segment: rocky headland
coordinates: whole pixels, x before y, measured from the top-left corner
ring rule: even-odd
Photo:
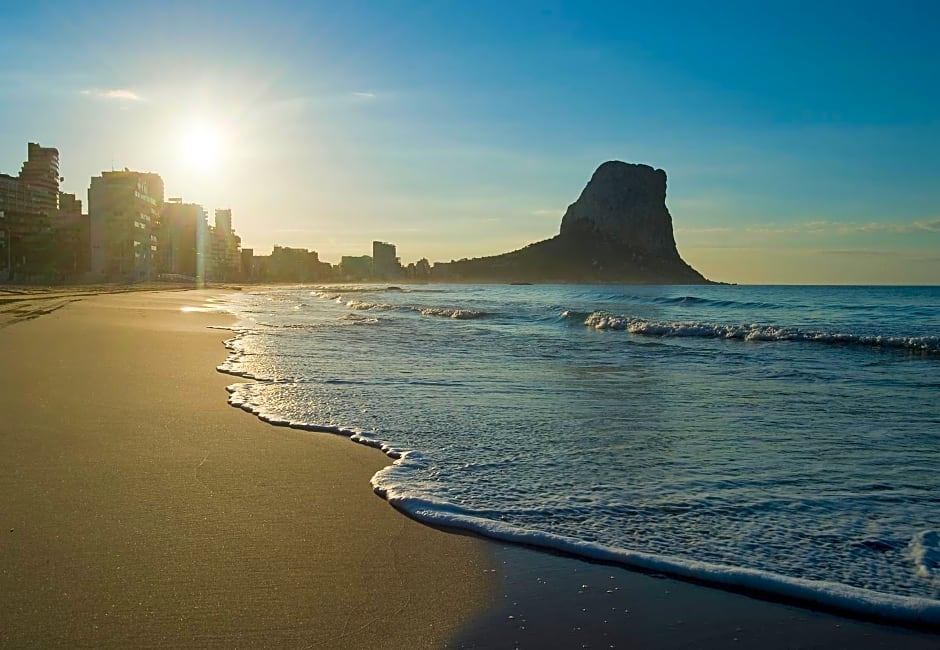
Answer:
[[[711,283],[681,258],[676,247],[671,216],[666,206],[666,172],[646,165],[609,161],[599,166],[577,200],[569,206],[562,219],[560,231],[556,236],[501,255],[435,264],[432,273],[434,281],[511,282],[580,282],[658,284],[703,284]]]

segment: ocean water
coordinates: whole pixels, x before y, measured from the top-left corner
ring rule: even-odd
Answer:
[[[356,285],[265,289],[231,296],[225,307],[240,319],[222,371],[256,380],[230,386],[230,402],[276,424],[345,434],[383,449],[397,461],[372,478],[375,491],[420,520],[635,566],[911,622],[940,624],[940,287],[561,286],[463,285]]]

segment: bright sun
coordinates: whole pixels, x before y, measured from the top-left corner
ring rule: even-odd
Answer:
[[[201,124],[192,126],[185,131],[181,139],[181,148],[184,159],[188,165],[200,169],[208,169],[218,164],[221,160],[223,152],[223,138],[218,130],[209,125]]]

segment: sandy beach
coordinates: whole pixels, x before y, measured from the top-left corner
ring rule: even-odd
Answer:
[[[388,462],[383,454],[337,436],[317,435],[272,427],[226,404],[224,387],[234,379],[214,371],[226,354],[221,342],[228,333],[206,327],[231,323],[226,315],[180,311],[180,307],[198,307],[214,293],[197,291],[86,296],[48,314],[0,329],[0,413],[0,647],[439,647],[483,600],[486,590],[482,541],[437,531],[403,517],[368,489],[369,476]]]
[[[218,291],[169,291],[95,295],[54,294],[0,314],[0,615],[0,647],[111,647],[542,648],[546,647],[757,648],[937,648],[938,635],[859,621],[659,577],[433,529],[406,518],[369,490],[369,477],[389,461],[382,453],[339,437],[274,427],[226,404],[224,387],[239,380],[214,371],[226,354],[221,344],[229,316],[197,310]]]

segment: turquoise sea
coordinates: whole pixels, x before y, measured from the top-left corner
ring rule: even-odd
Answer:
[[[245,292],[228,298],[225,307],[239,318],[224,372],[257,380],[230,386],[230,402],[276,424],[339,433],[382,448],[397,462],[372,477],[374,490],[417,519],[623,564],[900,620],[940,624],[940,287],[581,286],[573,285],[352,285],[287,287]]]

